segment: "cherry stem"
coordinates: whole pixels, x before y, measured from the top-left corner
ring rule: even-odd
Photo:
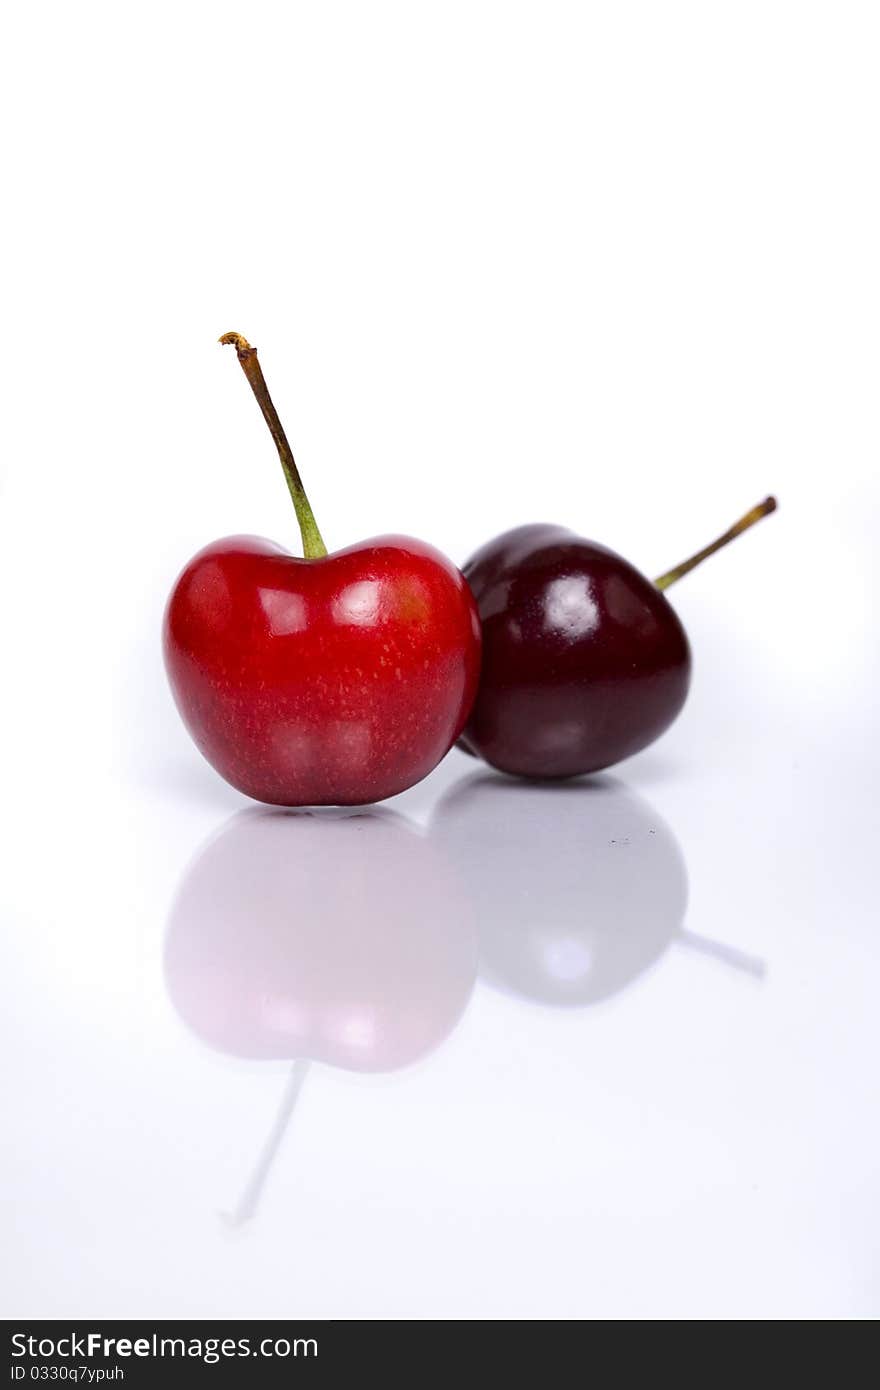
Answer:
[[[221,344],[235,346],[239,362],[257,400],[276,446],[300,527],[305,558],[314,559],[326,556],[328,552],[316,522],[286,435],[272,400],[257,357],[257,350],[240,334],[231,331],[218,339]]]
[[[655,583],[659,589],[664,590],[688,573],[710,556],[728,544],[759,521],[776,510],[777,502],[773,496],[769,496],[748,512],[712,543],[658,578]]]

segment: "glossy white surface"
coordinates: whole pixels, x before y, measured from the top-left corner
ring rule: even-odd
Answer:
[[[880,321],[877,24],[871,5],[354,6],[155,6],[143,15],[97,4],[15,15],[3,92],[20,131],[9,173],[20,218],[2,230],[14,276],[5,311],[0,552],[5,655],[2,919],[5,1141],[0,1156],[5,1211],[0,1310],[5,1316],[638,1317],[867,1317],[879,1314],[880,1154],[877,893],[877,325]],[[255,340],[330,545],[395,528],[427,537],[458,559],[517,521],[559,518],[657,574],[774,490],[781,511],[670,592],[695,646],[695,686],[683,716],[661,743],[592,784],[549,791],[492,779],[456,752],[424,783],[376,811],[266,816],[220,782],[188,743],[166,692],[157,639],[163,600],[178,569],[201,544],[232,531],[296,540],[281,473],[233,358],[211,340],[232,327]]]

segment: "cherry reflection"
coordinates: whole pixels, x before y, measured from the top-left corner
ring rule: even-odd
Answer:
[[[308,1058],[358,1072],[393,1071],[429,1054],[450,1033],[466,1007],[476,977],[476,940],[471,920],[444,855],[431,840],[390,811],[248,811],[237,816],[198,855],[185,874],[170,916],[165,956],[167,987],[177,1011],[194,1032],[216,1050],[247,1058]]]
[[[357,1072],[392,1072],[426,1057],[451,1033],[467,1006],[478,971],[476,935],[454,877],[437,847],[400,817],[385,810],[250,811],[237,815],[196,857],[186,872],[170,915],[165,952],[166,985],[177,1012],[193,1032],[214,1049],[242,1058],[289,1059],[294,1062],[275,1118],[247,1184],[227,1222],[237,1228],[255,1215],[265,1184],[294,1113],[311,1060]]]
[[[616,995],[648,971],[673,943],[691,947],[756,977],[763,974],[763,964],[740,951],[684,930],[688,891],[685,861],[675,836],[652,807],[615,778],[604,776],[559,783],[526,783],[488,772],[473,774],[452,788],[438,805],[431,831],[456,866],[480,927],[480,976],[495,987],[528,1000],[559,1007],[585,1007]]]
[[[608,775],[553,785],[522,782],[479,771],[457,782],[438,804],[426,834],[388,809],[250,810],[236,815],[195,858],[184,875],[169,917],[165,959],[167,988],[179,1016],[204,1043],[224,1053],[248,1059],[289,1059],[293,1064],[280,1107],[247,1186],[230,1220],[236,1226],[253,1216],[312,1061],[362,1073],[395,1071],[426,1057],[450,1036],[468,1005],[476,978],[524,1000],[554,1007],[587,1008],[624,991],[653,967],[671,945],[687,946],[757,978],[765,970],[761,961],[684,929],[689,887],[683,856],[675,836],[650,805]]]

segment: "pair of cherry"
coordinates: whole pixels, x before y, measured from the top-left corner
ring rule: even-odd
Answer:
[[[686,634],[663,590],[776,507],[769,497],[704,550],[652,582],[616,553],[556,526],[526,525],[501,535],[479,550],[461,571],[436,550],[422,542],[390,535],[328,555],[253,347],[233,332],[219,341],[233,345],[275,441],[302,533],[303,559],[261,538],[238,536],[213,543],[198,553],[177,579],[164,617],[165,660],[177,706],[199,749],[225,779],[256,800],[288,806],[369,803],[397,794],[427,776],[459,738],[463,748],[504,772],[534,778],[568,777],[603,769],[644,748],[664,731],[679,713],[687,694],[692,660]]]

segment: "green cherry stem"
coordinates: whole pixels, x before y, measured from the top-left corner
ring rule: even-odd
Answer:
[[[655,584],[659,589],[664,590],[688,573],[710,556],[728,544],[763,518],[776,510],[777,504],[774,496],[769,496],[743,516],[732,526],[713,542],[677,566],[671,569],[656,579]]]
[[[221,344],[235,346],[239,362],[257,400],[276,446],[300,527],[305,559],[322,558],[328,553],[315,519],[287,438],[271,397],[257,357],[257,350],[240,334],[231,331],[218,339]]]

